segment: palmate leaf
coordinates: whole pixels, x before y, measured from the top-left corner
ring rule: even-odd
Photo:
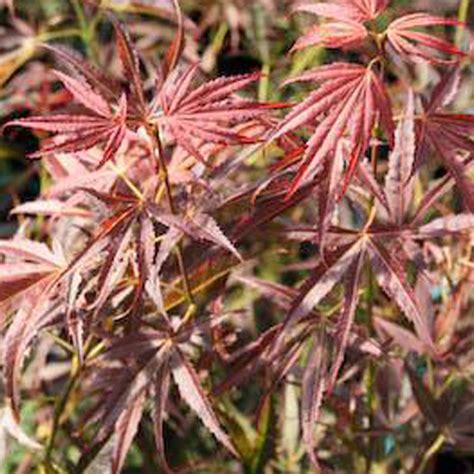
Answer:
[[[427,159],[430,152],[434,153],[443,163],[455,181],[466,206],[470,211],[474,213],[474,185],[467,172],[467,163],[460,158],[463,154],[472,155],[474,151],[474,142],[471,138],[474,133],[474,115],[449,113],[441,110],[452,101],[456,93],[460,78],[459,68],[451,68],[443,77],[433,92],[428,103],[424,107],[422,116],[416,123],[416,129],[419,146],[417,154],[416,167],[418,167]]]
[[[280,342],[285,333],[290,336],[289,331],[294,324],[306,317],[313,308],[313,303],[320,302],[338,282],[344,282],[345,290],[342,309],[339,315],[335,335],[335,349],[332,362],[325,359],[324,364],[320,360],[321,354],[311,353],[303,378],[303,391],[302,400],[303,422],[307,424],[304,434],[305,443],[313,466],[318,470],[318,465],[314,450],[313,434],[314,424],[324,391],[331,392],[342,364],[357,305],[359,290],[359,282],[363,264],[366,257],[371,264],[377,281],[386,294],[390,297],[413,324],[416,332],[416,336],[392,323],[381,320],[376,323],[396,341],[401,337],[401,344],[423,354],[427,352],[436,353],[432,338],[430,320],[419,300],[419,296],[408,282],[408,276],[405,268],[406,256],[392,250],[410,236],[422,239],[449,235],[453,232],[472,231],[473,220],[470,214],[459,216],[450,216],[438,219],[427,225],[411,229],[406,225],[392,226],[383,228],[377,221],[370,223],[360,233],[345,229],[330,228],[332,248],[325,254],[325,259],[316,266],[308,280],[304,283],[292,304],[288,315],[281,329],[281,333],[273,338]],[[312,234],[317,237],[319,233],[316,228]],[[325,364],[330,364],[328,374]]]
[[[117,113],[105,107],[105,100],[89,87],[76,85],[77,80],[62,75],[63,80],[67,77],[67,82],[63,82],[66,87],[71,89],[73,96],[80,99],[81,103],[87,108],[97,104],[91,115],[60,115],[29,117],[8,122],[5,126],[20,126],[55,133],[55,140],[51,143],[43,146],[40,151],[29,156],[33,158],[53,153],[66,153],[89,149],[98,145],[103,145],[103,156],[98,166],[102,165],[113,158],[122,143],[127,130],[126,120],[127,116],[127,100],[123,94],[118,103]]]
[[[304,12],[327,18],[331,20],[322,24],[311,28],[309,32],[299,38],[291,50],[297,50],[312,46],[319,45],[332,48],[338,48],[348,46],[354,46],[364,41],[368,36],[368,31],[362,22],[358,21],[358,13],[348,4],[344,5],[344,2],[326,3],[311,3],[306,2],[297,4],[295,11],[300,12]]]
[[[446,41],[425,33],[414,30],[416,28],[443,25],[447,26],[452,25],[463,25],[456,20],[433,16],[425,13],[413,13],[394,20],[386,30],[386,34],[388,42],[394,49],[399,54],[406,57],[419,58],[432,62],[445,63],[453,63],[466,54],[453,45]],[[430,50],[439,53],[456,56],[456,59],[452,60],[443,59],[431,53]]]
[[[313,2],[305,1],[297,2],[295,10],[310,13],[329,20],[315,27],[297,41],[293,49],[295,50],[317,45],[334,48],[357,46],[364,42],[370,35],[365,23],[379,16],[387,6],[388,2],[384,0],[336,0],[332,2]],[[465,54],[454,45],[444,40],[417,30],[417,29],[432,26],[458,26],[463,24],[455,20],[438,17],[424,13],[413,13],[397,19],[390,23],[383,36],[394,50],[404,57],[427,60],[431,62],[449,63],[456,61]],[[457,56],[454,60],[445,59],[433,54],[433,52]]]
[[[99,167],[113,158],[120,147],[127,133],[134,128],[133,120],[127,120],[132,116],[145,117],[148,107],[143,94],[143,86],[141,81],[138,55],[130,40],[126,31],[117,21],[113,19],[116,35],[116,42],[124,74],[131,85],[128,91],[124,90],[117,81],[96,69],[75,53],[61,47],[45,46],[51,50],[71,69],[74,76],[55,71],[57,77],[76,102],[84,107],[85,112],[80,114],[66,114],[32,117],[10,121],[4,126],[21,126],[55,134],[55,139],[50,143],[42,146],[40,151],[30,156],[34,158],[55,153],[69,153],[89,149],[99,145],[103,148],[103,154],[98,166]]]
[[[0,240],[0,254],[4,255],[8,260],[4,263],[0,263],[0,308],[12,301],[15,297],[28,298],[34,293],[40,292],[57,278],[60,273],[67,265],[65,260],[57,245],[53,253],[45,244],[25,239],[17,239],[15,240]]]
[[[353,272],[357,267],[359,269],[353,273],[354,279],[349,280],[349,290],[346,294],[345,306],[341,322],[341,327],[347,330],[346,323],[351,320],[355,306],[354,302],[357,298],[357,292],[354,284],[365,254],[369,256],[378,282],[383,289],[395,302],[410,321],[414,324],[418,336],[428,349],[433,349],[433,345],[428,320],[415,296],[414,291],[408,283],[406,272],[402,263],[397,257],[388,251],[377,237],[363,233],[360,235],[356,235],[352,242],[327,253],[324,260],[313,271],[311,275],[303,285],[284,323],[283,332],[287,332],[293,325],[308,314],[331,290],[336,284],[345,278],[349,278],[351,267]],[[339,340],[344,342],[345,336]],[[332,378],[336,377],[333,372]]]
[[[377,343],[373,340],[362,338],[357,332],[351,331],[351,318],[350,313],[341,312],[336,322],[326,318],[316,310],[311,310],[310,314],[300,320],[300,324],[285,344],[282,340],[282,330],[288,331],[289,327],[282,323],[276,324],[261,334],[258,339],[231,354],[228,360],[229,365],[229,375],[219,384],[214,389],[213,393],[220,394],[256,376],[258,372],[268,370],[269,364],[273,365],[281,357],[282,361],[273,373],[275,377],[269,391],[274,390],[278,384],[298,361],[302,349],[306,341],[320,328],[323,321],[326,327],[327,336],[333,340],[336,348],[344,352],[341,344],[348,344],[362,354],[369,354],[378,358],[382,353]],[[301,290],[272,282],[245,276],[238,276],[237,280],[255,290],[285,312],[289,312],[294,304],[300,296]],[[355,289],[358,278],[357,267],[353,264],[345,280],[346,285],[351,286]],[[329,377],[331,373],[336,375],[335,370],[337,358],[335,353],[333,360],[331,370],[327,375],[327,388],[328,394],[332,388]],[[354,299],[348,295],[344,298],[344,303],[347,308],[356,307],[357,293]],[[347,343],[342,339],[347,327]],[[363,260],[361,255],[357,262],[359,267]]]
[[[450,215],[436,219],[427,224],[419,224],[426,213],[427,207],[423,199],[420,204],[421,210],[415,210],[415,218],[410,218],[405,206],[391,208],[399,210],[387,222],[387,217],[384,208],[377,208],[383,213],[375,215],[375,220],[361,231],[332,227],[328,231],[331,236],[331,247],[313,270],[310,276],[300,288],[299,294],[295,297],[282,328],[282,333],[288,332],[292,326],[306,316],[331,290],[339,282],[345,282],[346,288],[343,307],[339,320],[339,338],[336,333],[337,346],[336,357],[331,370],[329,387],[333,386],[343,354],[343,350],[357,302],[357,282],[364,256],[368,256],[376,278],[380,286],[414,325],[417,336],[417,347],[435,352],[429,319],[413,288],[408,282],[406,267],[407,260],[412,260],[422,274],[424,265],[419,261],[414,240],[422,240],[443,237],[462,232],[472,232],[474,224],[472,214]],[[387,191],[391,196],[391,202],[398,203],[402,192],[407,192],[405,188],[411,186],[411,165],[414,159],[413,138],[413,124],[411,119],[405,118],[400,122],[397,133],[397,145],[390,159],[390,179],[387,179]],[[300,231],[301,239],[318,241],[320,230],[307,228]],[[293,229],[292,234],[298,235],[298,231]],[[409,102],[408,111],[413,109]]]
[[[82,249],[62,273],[62,279],[83,268],[96,268],[95,296],[90,298],[88,309],[93,311],[92,315],[94,320],[116,289],[117,283],[125,274],[129,267],[135,268],[134,300],[129,310],[133,313],[138,311],[142,301],[149,296],[163,315],[169,308],[169,301],[173,294],[168,294],[164,299],[161,293],[160,273],[165,262],[170,256],[174,248],[184,235],[194,240],[202,240],[218,246],[231,253],[241,261],[241,256],[235,247],[225,235],[211,216],[201,213],[190,216],[171,215],[162,211],[153,200],[146,197],[140,198],[133,195],[105,193],[86,188],[80,190],[102,203],[107,211],[106,216],[97,222],[95,232]],[[160,236],[160,245],[156,244]]]
[[[205,327],[216,323],[205,320],[201,320],[182,328],[174,329],[167,318],[164,331],[144,330],[121,337],[114,338],[104,353],[96,360],[97,370],[92,372],[88,385],[92,394],[97,394],[99,398],[96,406],[87,417],[87,424],[93,424],[100,420],[100,426],[95,439],[103,442],[115,432],[114,447],[112,457],[113,473],[119,472],[132,441],[143,413],[144,406],[149,396],[153,396],[154,407],[153,414],[155,439],[161,466],[167,474],[173,472],[166,460],[163,433],[163,426],[171,380],[174,380],[182,398],[221,444],[225,446],[232,454],[237,455],[228,436],[221,427],[208,395],[202,390],[200,377],[186,357],[182,349],[194,335]],[[123,363],[122,368],[116,366]]]
[[[140,240],[140,232],[143,222],[141,218],[142,210],[138,201],[125,197],[120,197],[87,190],[88,193],[100,199],[109,199],[113,203],[108,202],[110,213],[107,217],[98,222],[95,234],[87,241],[83,247],[74,257],[61,276],[64,279],[88,266],[97,269],[98,275],[95,300],[89,305],[89,309],[94,309],[96,315],[104,303],[115,288],[111,283],[122,275],[131,259],[138,259],[137,252],[138,246],[136,245],[129,251],[132,243]],[[138,275],[138,282],[136,286],[136,292],[139,288],[145,275]],[[97,259],[98,255],[102,258]]]
[[[363,66],[347,63],[335,63],[314,69],[286,82],[312,81],[323,84],[289,113],[270,136],[268,140],[274,140],[305,125],[317,123],[313,134],[309,139],[303,158],[288,194],[290,196],[322,170],[325,160],[333,154],[339,142],[346,135],[350,144],[348,170],[346,174],[346,182],[350,179],[356,168],[360,158],[368,146],[374,126],[379,118],[388,139],[392,141],[393,131],[392,114],[390,100],[376,72]]]
[[[151,121],[164,128],[178,144],[190,154],[200,161],[205,162],[197,143],[202,142],[231,145],[253,143],[255,139],[236,132],[229,126],[245,122],[252,118],[267,114],[270,109],[285,106],[285,104],[267,104],[246,100],[233,95],[238,91],[254,82],[259,78],[259,74],[249,74],[219,78],[205,83],[195,89],[191,89],[191,84],[198,71],[198,64],[189,66],[182,74],[175,72],[169,76],[162,86],[158,93],[156,102],[151,111]]]
[[[229,374],[226,379],[214,388],[214,393],[219,394],[256,376],[258,372],[268,369],[268,364],[282,357],[283,360],[276,372],[279,381],[273,380],[271,391],[298,360],[302,348],[304,344],[320,326],[324,316],[313,309],[308,316],[301,320],[299,331],[287,344],[282,344],[281,337],[282,329],[289,330],[283,323],[276,324],[260,335],[258,339],[232,354],[229,360]],[[326,389],[328,393],[332,391],[344,354],[347,345],[359,347],[361,352],[369,352],[373,355],[380,356],[380,351],[375,347],[374,341],[361,341],[357,334],[352,332],[353,314],[357,305],[359,289],[359,281],[364,255],[360,254],[350,268],[344,279],[348,292],[344,298],[344,308],[338,316],[336,321],[327,320],[326,336],[334,341],[334,354],[332,362],[328,361],[331,366],[327,374],[327,380]],[[298,299],[299,293],[297,289],[279,284],[250,277],[237,276],[237,280],[249,287],[256,290],[267,299],[286,312],[291,311],[292,303]],[[367,349],[362,349],[363,343],[367,344]]]

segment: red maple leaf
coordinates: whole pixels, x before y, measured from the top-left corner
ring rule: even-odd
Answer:
[[[302,102],[294,107],[270,136],[271,140],[276,139],[305,125],[316,123],[314,131],[308,141],[303,158],[288,194],[291,195],[305,183],[313,178],[317,173],[322,171],[327,161],[331,160],[339,142],[344,138],[350,143],[347,181],[355,170],[359,159],[367,147],[374,127],[378,118],[391,142],[393,133],[392,112],[389,98],[379,76],[372,68],[348,63],[335,63],[314,69],[286,82],[291,83],[297,81],[313,81],[323,84]]]
[[[469,211],[474,212],[474,185],[467,172],[467,164],[462,160],[462,155],[471,156],[474,152],[474,141],[470,138],[474,133],[474,114],[458,114],[448,112],[442,109],[453,100],[459,84],[460,78],[459,68],[454,68],[447,72],[434,90],[429,101],[424,104],[421,117],[417,122],[417,136],[419,143],[416,166],[420,166],[428,157],[430,152],[434,153],[443,163],[448,171],[454,179],[462,195],[463,200]]]
[[[442,25],[446,26],[453,25],[463,25],[456,20],[433,16],[425,13],[414,13],[403,16],[390,23],[385,33],[388,43],[393,47],[396,52],[405,57],[420,58],[431,62],[448,63],[454,62],[466,55],[460,50],[455,46],[447,41],[426,33],[415,30],[416,28]],[[454,59],[443,59],[432,53],[434,52],[458,56]]]
[[[116,110],[97,92],[92,89],[83,78],[76,79],[57,71],[56,74],[75,99],[86,108],[86,112],[80,115],[68,114],[45,116],[37,116],[10,121],[7,126],[21,126],[43,131],[56,133],[54,140],[49,144],[42,146],[41,150],[31,155],[32,158],[53,153],[64,153],[88,149],[100,144],[104,145],[103,156],[100,162],[99,167],[114,156],[124,139],[127,129],[126,121],[127,115],[127,105],[126,96],[123,94],[116,106]]]
[[[191,84],[198,71],[198,64],[189,66],[182,74],[175,73],[170,75],[158,92],[157,99],[151,109],[149,120],[159,126],[163,126],[179,145],[200,161],[205,161],[199,149],[203,142],[229,145],[255,142],[254,138],[248,137],[232,129],[232,125],[244,123],[250,119],[267,114],[269,109],[287,106],[279,103],[269,104],[255,102],[238,97],[235,93],[255,81],[260,77],[259,73],[248,74],[219,78],[205,83],[195,89],[191,89]]]
[[[368,31],[363,22],[366,15],[361,15],[359,11],[352,5],[348,2],[341,1],[333,3],[311,3],[305,2],[297,5],[294,11],[310,13],[330,20],[312,27],[309,32],[299,38],[293,47],[293,51],[305,48],[309,46],[319,45],[331,48],[337,48],[358,45],[366,39],[368,35]]]

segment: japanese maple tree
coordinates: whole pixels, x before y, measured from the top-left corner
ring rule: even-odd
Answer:
[[[460,108],[457,96],[469,94],[465,71],[469,67],[468,30],[462,19],[398,9],[396,0],[353,0],[276,2],[260,0],[252,7],[255,25],[235,7],[249,8],[245,2],[204,1],[200,13],[174,0],[117,2],[73,1],[65,16],[37,28],[26,26],[24,8],[7,1],[6,14],[22,43],[7,56],[4,136],[15,139],[20,132],[36,138],[39,145],[28,153],[31,169],[41,177],[41,190],[36,200],[16,204],[10,212],[18,224],[13,236],[0,240],[0,340],[4,401],[0,414],[0,429],[10,434],[29,452],[24,469],[50,473],[125,472],[136,457],[142,472],[297,472],[427,472],[436,452],[446,447],[473,453],[472,310],[474,211],[473,155],[474,115]],[[261,55],[262,70],[210,78],[199,59],[200,44],[217,23],[210,49],[222,48],[229,29],[232,55],[244,43],[239,32],[248,22],[249,49]],[[314,22],[292,44],[272,45],[283,24],[289,32],[299,17]],[[24,407],[33,400],[40,409],[34,417],[35,435],[27,434]],[[173,29],[154,50],[158,21]],[[29,68],[37,62],[43,69],[37,81]],[[16,106],[20,94],[30,98],[24,110]],[[75,12],[78,26],[67,27],[70,12]],[[456,28],[457,42],[448,38]]]

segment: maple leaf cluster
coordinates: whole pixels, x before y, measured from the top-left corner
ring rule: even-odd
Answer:
[[[296,1],[293,12],[317,16],[317,23],[297,40],[291,51],[317,46],[355,52],[361,63],[339,60],[313,68],[283,81],[284,88],[313,87],[299,102],[256,101],[241,92],[268,78],[252,73],[205,80],[200,64],[187,62],[184,53],[186,20],[176,1],[165,4],[166,15],[175,12],[176,34],[160,64],[150,67],[136,48],[126,26],[110,14],[121,75],[105,72],[66,46],[48,43],[41,48],[61,64],[52,77],[70,100],[62,100],[50,113],[9,120],[3,130],[31,129],[40,139],[40,148],[29,156],[40,161],[50,183],[37,200],[18,205],[11,212],[23,221],[14,238],[0,241],[0,320],[4,335],[2,349],[7,428],[18,440],[39,449],[20,429],[22,369],[36,340],[52,333],[71,354],[69,385],[54,415],[43,464],[52,469],[55,445],[68,399],[74,393],[82,395],[79,437],[85,437],[77,472],[85,471],[97,453],[109,444],[111,473],[120,472],[140,426],[151,418],[157,461],[164,473],[174,472],[166,455],[164,424],[179,411],[172,395],[174,390],[229,454],[250,464],[273,393],[299,384],[301,431],[310,464],[316,473],[322,470],[314,431],[324,405],[333,408],[341,418],[353,416],[353,400],[363,404],[361,393],[352,387],[379,362],[394,391],[403,389],[391,380],[404,370],[424,418],[441,430],[449,426],[452,442],[472,443],[454,416],[444,419],[435,412],[443,400],[432,396],[413,364],[414,355],[455,367],[451,352],[457,342],[463,355],[467,336],[455,328],[467,303],[472,276],[471,248],[474,225],[474,191],[472,179],[474,116],[449,111],[461,83],[465,52],[424,28],[460,26],[459,22],[425,13],[412,13],[394,17],[387,0]],[[235,420],[225,414],[218,397],[255,380],[265,380],[254,449],[245,450]],[[234,322],[245,315],[224,303],[233,284],[263,295],[281,316],[245,344]],[[315,256],[289,265],[289,269],[307,277],[290,287],[248,274],[275,240],[288,246],[311,245]],[[443,71],[431,94],[416,93],[404,78],[397,93],[392,93],[387,77],[420,62]],[[462,242],[468,261],[449,283],[453,299],[442,305],[433,304],[432,291],[447,281],[441,242]],[[380,430],[389,430],[408,415],[382,405],[375,420]],[[241,182],[237,173],[252,160],[262,160],[266,173],[261,180]],[[446,173],[425,187],[425,177],[436,162]],[[452,190],[461,200],[455,210],[439,204]],[[213,380],[217,365],[221,370],[221,380]],[[411,355],[401,364],[400,350]],[[137,2],[138,14],[147,5]]]

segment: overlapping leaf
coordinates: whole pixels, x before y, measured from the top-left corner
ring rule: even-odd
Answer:
[[[208,82],[192,90],[190,86],[198,71],[198,64],[189,66],[182,74],[175,73],[170,75],[159,91],[156,103],[152,108],[151,115],[151,120],[166,130],[182,148],[200,161],[206,162],[199,149],[202,142],[224,144],[229,145],[251,143],[255,140],[233,130],[230,126],[247,121],[252,118],[268,113],[269,109],[282,106],[278,104],[265,104],[243,99],[233,95],[238,91],[254,82],[259,78],[259,74],[250,74],[219,78]]]
[[[124,95],[120,98],[116,112],[112,109],[106,99],[92,88],[83,78],[76,79],[58,71],[56,74],[63,84],[77,101],[85,107],[86,113],[79,115],[65,114],[59,115],[31,117],[12,121],[6,125],[11,126],[21,126],[43,131],[55,133],[55,140],[51,143],[42,147],[41,151],[32,155],[34,157],[51,153],[70,152],[88,149],[98,145],[104,145],[103,156],[100,162],[99,166],[112,159],[122,143],[127,130],[126,120],[127,116],[127,101]]]
[[[312,46],[319,45],[332,48],[337,48],[357,45],[364,41],[368,36],[368,31],[361,20],[361,13],[356,4],[352,5],[348,2],[341,1],[332,3],[301,3],[296,6],[295,11],[310,13],[330,20],[316,26],[312,27],[309,32],[299,38],[293,47],[293,50],[297,50]]]
[[[25,239],[18,239],[9,241],[0,240],[0,254],[4,255],[6,259],[4,263],[0,263],[0,281],[1,285],[0,296],[0,307],[11,302],[13,298],[21,296],[23,298],[33,298],[33,294],[39,292],[55,279],[66,266],[66,262],[58,247],[56,245],[56,253],[53,252],[44,244]]]
[[[474,133],[474,115],[449,113],[442,109],[454,99],[459,84],[460,72],[458,68],[453,68],[447,72],[434,90],[429,101],[424,107],[422,116],[416,123],[417,138],[419,142],[419,147],[417,155],[417,167],[428,158],[430,152],[435,154],[444,164],[461,192],[464,203],[470,211],[474,213],[474,184],[469,176],[467,167],[463,159],[463,155],[471,155],[474,151],[474,142],[471,137]]]
[[[302,102],[293,108],[270,136],[271,141],[303,126],[316,124],[314,131],[307,144],[306,150],[289,192],[289,196],[323,169],[326,160],[330,159],[341,139],[347,138],[350,144],[348,166],[346,180],[350,179],[356,168],[358,161],[367,148],[375,124],[379,119],[387,136],[391,142],[393,132],[392,115],[390,101],[384,87],[377,74],[372,68],[348,63],[336,63],[319,67],[286,82],[312,81],[323,84]]]
[[[97,435],[98,439],[106,439],[113,431],[117,435],[112,460],[113,472],[118,473],[123,463],[125,455],[135,434],[144,409],[144,404],[149,394],[153,394],[155,403],[154,416],[155,439],[162,467],[167,472],[173,472],[167,463],[164,450],[163,425],[166,410],[170,379],[173,378],[183,399],[196,414],[203,423],[230,452],[236,454],[231,441],[220,425],[209,397],[202,388],[197,374],[182,350],[192,336],[210,323],[204,320],[186,327],[173,329],[168,320],[163,331],[142,331],[125,338],[116,338],[97,362],[100,367],[89,382],[91,391],[99,395],[98,404],[89,418],[88,423],[102,417],[102,423]],[[116,362],[122,362],[131,369],[120,371],[119,377],[116,369]],[[116,379],[114,384],[110,384],[111,377]]]

